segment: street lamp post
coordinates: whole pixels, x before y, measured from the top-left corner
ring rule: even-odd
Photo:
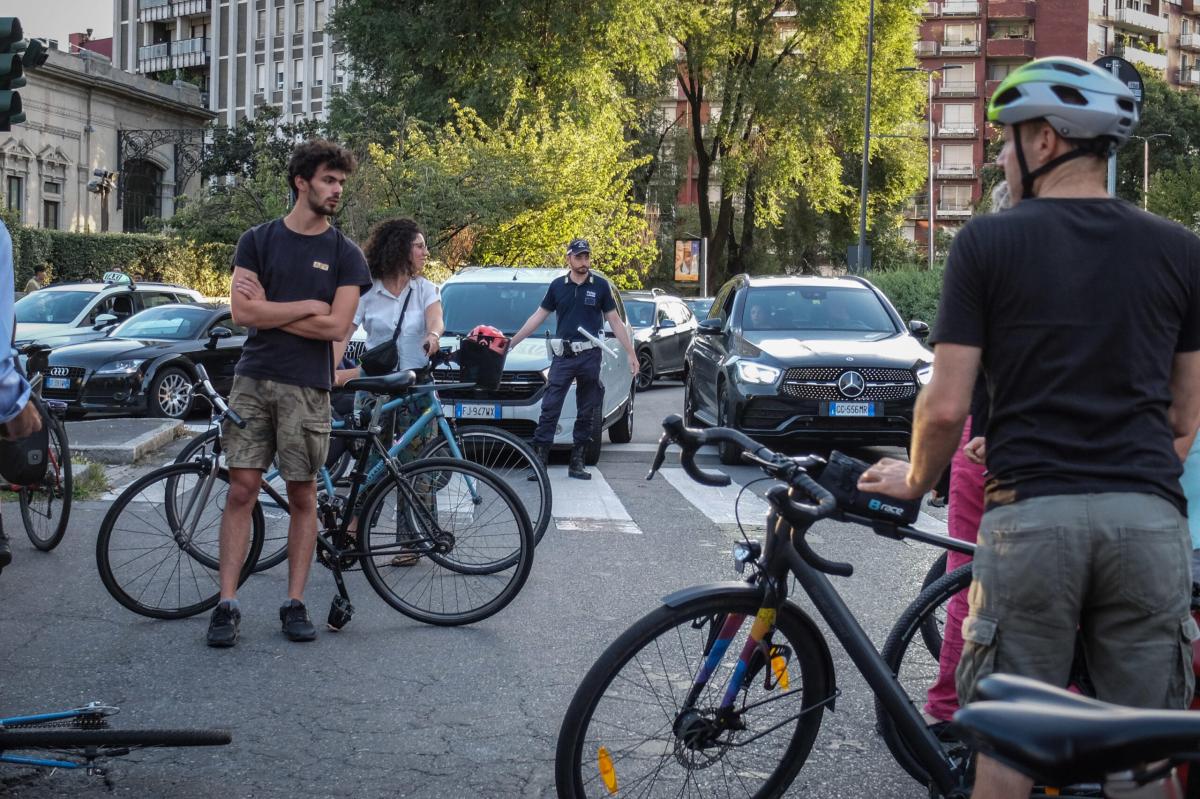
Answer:
[[[1171,134],[1161,133],[1157,133],[1147,136],[1139,136],[1135,135],[1130,137],[1142,140],[1144,147],[1143,172],[1143,209],[1147,209],[1148,205],[1148,179],[1149,157],[1149,142],[1154,139],[1163,138],[1171,138]]]
[[[874,0],[869,0],[869,14],[868,19],[866,65],[866,91],[864,117],[864,148],[861,175],[859,232],[857,252],[854,271],[859,274],[865,273],[867,200],[868,184],[868,174],[870,151],[870,133],[872,89],[873,43],[874,15]]]
[[[933,165],[934,143],[933,96],[933,82],[934,76],[945,70],[959,69],[962,65],[954,64],[943,64],[940,69],[921,67],[901,67],[897,71],[916,74],[923,73],[927,86],[927,146],[928,152],[927,191],[929,210],[927,244],[929,270],[933,270],[935,262],[935,227],[936,211],[934,203],[934,169]]]

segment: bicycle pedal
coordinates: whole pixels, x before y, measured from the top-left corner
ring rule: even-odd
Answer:
[[[341,630],[351,619],[354,612],[353,606],[348,600],[338,594],[332,601],[327,621],[327,625],[330,630],[337,631]]]

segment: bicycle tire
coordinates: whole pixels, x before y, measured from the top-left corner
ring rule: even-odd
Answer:
[[[910,645],[926,624],[954,595],[969,588],[972,574],[969,563],[929,584],[900,616],[890,632],[881,651],[882,657],[918,708],[925,702],[925,692],[938,677],[939,659],[923,644],[910,652]],[[883,705],[876,698],[875,705],[879,732],[896,761],[905,771],[922,785],[928,785],[929,775],[899,733]]]
[[[289,511],[286,501],[286,486],[268,485],[284,500],[281,504],[264,488],[260,493],[259,502],[263,509],[265,526],[262,552],[255,565],[254,572],[259,573],[275,567],[287,558],[288,531],[290,522]],[[197,435],[177,454],[174,463],[202,462],[213,455],[213,446],[217,439],[217,428],[211,427],[204,432]],[[338,464],[344,473],[346,465]],[[224,468],[224,459],[219,464]]]
[[[532,568],[534,549],[532,529],[522,504],[503,481],[479,465],[458,459],[427,459],[403,465],[399,480],[390,472],[373,487],[365,502],[361,528],[362,566],[365,577],[379,596],[392,607],[417,621],[440,626],[455,626],[479,622],[504,608],[518,595]],[[408,498],[419,493],[413,486],[424,480],[436,494],[435,517],[438,529],[431,532],[428,512],[415,516]],[[445,530],[455,537],[449,551],[434,551],[435,534]],[[392,557],[403,552],[415,552],[421,555],[414,566],[392,566]],[[462,518],[475,523],[479,531],[446,530],[445,524]],[[466,568],[477,546],[492,569]],[[448,602],[465,602],[481,599],[477,606],[448,608]],[[487,599],[489,586],[497,588]],[[468,480],[473,482],[473,490],[467,490]]]
[[[939,620],[934,616],[929,616],[922,624],[920,630],[923,641],[928,651],[934,659],[939,658],[943,640],[942,627],[938,624]],[[948,552],[943,551],[930,567],[922,583],[921,591],[923,591],[939,579],[945,575],[948,561]]]
[[[17,493],[23,525],[32,544],[40,551],[51,551],[61,543],[68,526],[73,497],[73,475],[69,445],[62,420],[47,415],[43,420],[48,423],[50,462],[47,466],[47,472],[39,488],[24,487]],[[58,507],[57,521],[54,517],[56,503]]]
[[[228,745],[233,740],[229,730],[203,729],[98,729],[89,730],[22,728],[18,730],[0,730],[0,751],[27,750],[52,750],[57,751],[90,747],[186,747]]]
[[[504,430],[486,425],[464,425],[454,432],[456,440],[464,459],[488,468],[504,480],[523,503],[533,526],[535,545],[540,544],[551,521],[553,500],[551,483],[545,466],[532,448],[517,436]],[[435,457],[451,457],[448,441],[441,435],[430,440],[418,455],[420,459]],[[527,479],[531,470],[535,478],[532,482]]]
[[[762,670],[744,676],[740,706],[747,711],[762,709],[768,717],[761,722],[742,716],[751,736],[760,732],[763,745],[737,763],[749,742],[722,750],[717,761],[710,760],[700,769],[682,761],[690,748],[675,733],[679,721],[677,693],[692,685],[699,666],[726,615],[736,613],[748,616],[729,647],[714,674],[730,675],[761,603],[760,597],[739,592],[707,594],[674,607],[661,606],[633,624],[603,652],[585,676],[569,705],[561,725],[556,747],[555,778],[558,799],[581,799],[611,795],[600,772],[607,751],[617,789],[626,784],[630,793],[649,776],[630,779],[626,765],[637,766],[636,758],[647,758],[646,772],[654,772],[652,787],[663,783],[664,789],[653,795],[682,795],[681,790],[693,784],[698,795],[743,796],[759,799],[781,796],[802,768],[817,736],[832,678],[819,654],[824,643],[813,643],[813,629],[801,610],[789,601],[780,606],[770,644],[777,648],[781,632],[793,656],[785,664],[789,687],[773,701],[761,701],[770,694],[763,684]],[[705,688],[699,706],[712,714],[727,686],[727,679],[713,679]],[[659,638],[684,648],[695,632],[694,657],[685,654],[680,663],[665,657]],[[612,701],[613,721],[608,720],[609,706],[601,704],[611,686],[627,686],[634,696]],[[779,714],[797,712],[795,727],[790,729],[791,719],[771,715],[788,695],[798,698]],[[609,752],[609,741],[619,733],[624,733],[631,742],[627,749]],[[637,683],[661,675],[665,696]],[[620,715],[645,715],[647,721],[636,729]],[[723,787],[701,790],[701,780],[726,779]],[[641,730],[653,730],[667,740],[659,741]],[[629,678],[624,675],[625,667],[636,661]],[[590,741],[593,723],[601,731]],[[797,690],[790,687],[797,679],[804,681]],[[648,652],[644,663],[640,657],[644,649]],[[751,690],[760,690],[751,702]],[[737,780],[729,785],[730,772]]]
[[[178,540],[174,532],[179,525],[166,518],[167,496],[177,496],[179,480],[190,474],[198,483],[208,477],[207,466],[201,461],[169,465],[149,473],[127,487],[111,505],[102,522],[96,545],[97,564],[104,587],[121,605],[138,614],[157,619],[180,619],[201,613],[215,606],[219,598],[219,585],[216,578],[216,556],[222,504],[213,496],[199,512],[216,511],[201,534],[185,542]],[[251,515],[251,535],[246,559],[237,584],[243,584],[252,571],[262,549],[264,524],[261,507],[256,502]],[[175,589],[176,605],[166,605],[172,573],[183,577],[185,566],[196,590],[189,592],[186,605],[182,585]],[[166,530],[148,531],[122,526],[138,519],[147,522],[140,514],[148,510],[161,515]],[[147,592],[156,582],[164,564],[173,557],[174,565],[168,570],[157,603],[145,602]],[[120,545],[129,535],[145,544],[154,544],[154,540],[140,540],[136,536],[158,536],[162,541],[150,547]],[[126,585],[148,574],[151,579],[140,591]],[[162,549],[164,558],[156,564],[141,560]],[[228,484],[228,473],[220,468],[214,482]],[[139,553],[143,554],[113,560],[116,553]],[[133,565],[133,572],[143,569],[140,573],[127,576],[126,567]],[[159,490],[154,484],[162,482],[162,499],[157,499]],[[128,508],[130,517],[125,523],[120,521]],[[198,575],[194,564],[204,569]],[[167,489],[169,480],[175,488]]]

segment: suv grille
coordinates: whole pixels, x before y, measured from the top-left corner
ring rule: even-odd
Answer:
[[[803,367],[788,369],[785,373],[781,390],[784,395],[795,398],[834,401],[848,399],[837,389],[837,381],[845,372],[855,371],[862,375],[866,384],[864,392],[853,400],[870,401],[891,401],[909,399],[917,395],[917,385],[913,372],[905,369],[888,368]]]
[[[350,340],[347,345],[345,356],[356,362],[366,350],[366,344],[365,340]]]
[[[545,385],[545,379],[541,373],[536,371],[523,371],[519,372],[504,372],[499,388],[485,392],[487,398],[497,400],[518,400],[531,399],[539,393]],[[459,381],[460,369],[438,369],[434,371],[435,382],[455,382]],[[478,399],[479,395],[473,388],[461,391],[452,391],[438,392],[445,398]]]

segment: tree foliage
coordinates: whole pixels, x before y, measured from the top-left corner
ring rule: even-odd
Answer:
[[[1149,143],[1149,174],[1157,179],[1157,172],[1185,170],[1196,157],[1200,148],[1200,95],[1193,91],[1181,91],[1173,88],[1152,70],[1144,70],[1145,91],[1141,117],[1134,135],[1147,137],[1157,134],[1167,134],[1168,138],[1157,138]],[[1142,141],[1133,138],[1118,153],[1117,195],[1139,205],[1142,200],[1143,170],[1145,152]],[[1192,220],[1179,220],[1188,223]]]

